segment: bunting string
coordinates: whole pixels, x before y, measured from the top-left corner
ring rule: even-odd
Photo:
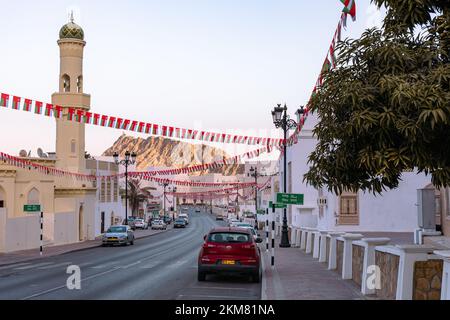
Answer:
[[[252,145],[275,146],[284,145],[285,140],[278,138],[260,137],[211,132],[207,131],[180,128],[167,125],[155,124],[139,121],[126,119],[114,116],[103,115],[86,111],[75,107],[64,107],[4,93],[0,93],[0,109],[5,108],[10,108],[14,110],[19,110],[58,119],[66,119],[69,121],[134,132],[169,138],[175,138],[185,140],[194,140],[214,143],[235,144]]]

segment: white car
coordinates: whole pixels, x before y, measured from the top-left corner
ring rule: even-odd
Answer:
[[[236,224],[241,223],[238,219],[236,219],[232,218],[234,219],[229,219],[228,223],[229,227],[234,227]]]
[[[177,217],[184,219],[186,222],[186,224],[189,224],[189,216],[187,214],[183,214],[183,213],[181,214]]]
[[[250,230],[252,234],[255,241],[259,238],[258,234],[253,226],[250,224],[240,222],[235,224],[234,227],[240,228],[244,228]]]
[[[167,225],[161,220],[154,220],[152,223],[151,229],[154,230],[165,230],[167,229]]]
[[[135,220],[134,221],[134,228],[137,229],[148,229],[148,223],[143,219],[137,219]]]

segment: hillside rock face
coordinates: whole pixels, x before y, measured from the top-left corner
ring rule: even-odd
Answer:
[[[223,150],[205,145],[196,145],[180,141],[173,140],[160,137],[150,137],[146,139],[136,138],[123,134],[112,146],[103,153],[103,156],[112,156],[114,152],[118,152],[123,157],[126,151],[134,152],[138,155],[137,160],[137,169],[144,170],[150,167],[160,167],[179,168],[206,163],[210,163],[228,156]],[[228,175],[242,174],[244,171],[244,165],[232,165],[221,168],[209,170],[210,173],[221,173]]]

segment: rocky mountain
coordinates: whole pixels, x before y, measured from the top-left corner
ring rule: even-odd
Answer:
[[[205,163],[209,163],[224,157],[230,157],[223,150],[205,145],[197,145],[180,141],[173,140],[161,137],[136,138],[122,134],[114,144],[103,153],[103,156],[111,156],[117,151],[122,157],[126,151],[134,152],[138,155],[137,160],[137,169],[144,170],[150,167],[164,167],[177,168],[190,166]],[[222,168],[209,170],[212,173],[221,173],[228,175],[242,174],[244,171],[244,165],[232,165]]]

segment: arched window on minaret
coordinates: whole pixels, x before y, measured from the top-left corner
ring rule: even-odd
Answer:
[[[70,77],[66,74],[65,73],[62,77],[63,92],[67,93],[70,92]]]
[[[73,140],[71,140],[71,146],[70,144],[71,153],[74,154],[76,153],[76,142],[73,138]]]
[[[77,80],[77,93],[82,93],[83,91],[83,77],[81,76],[79,76]]]

